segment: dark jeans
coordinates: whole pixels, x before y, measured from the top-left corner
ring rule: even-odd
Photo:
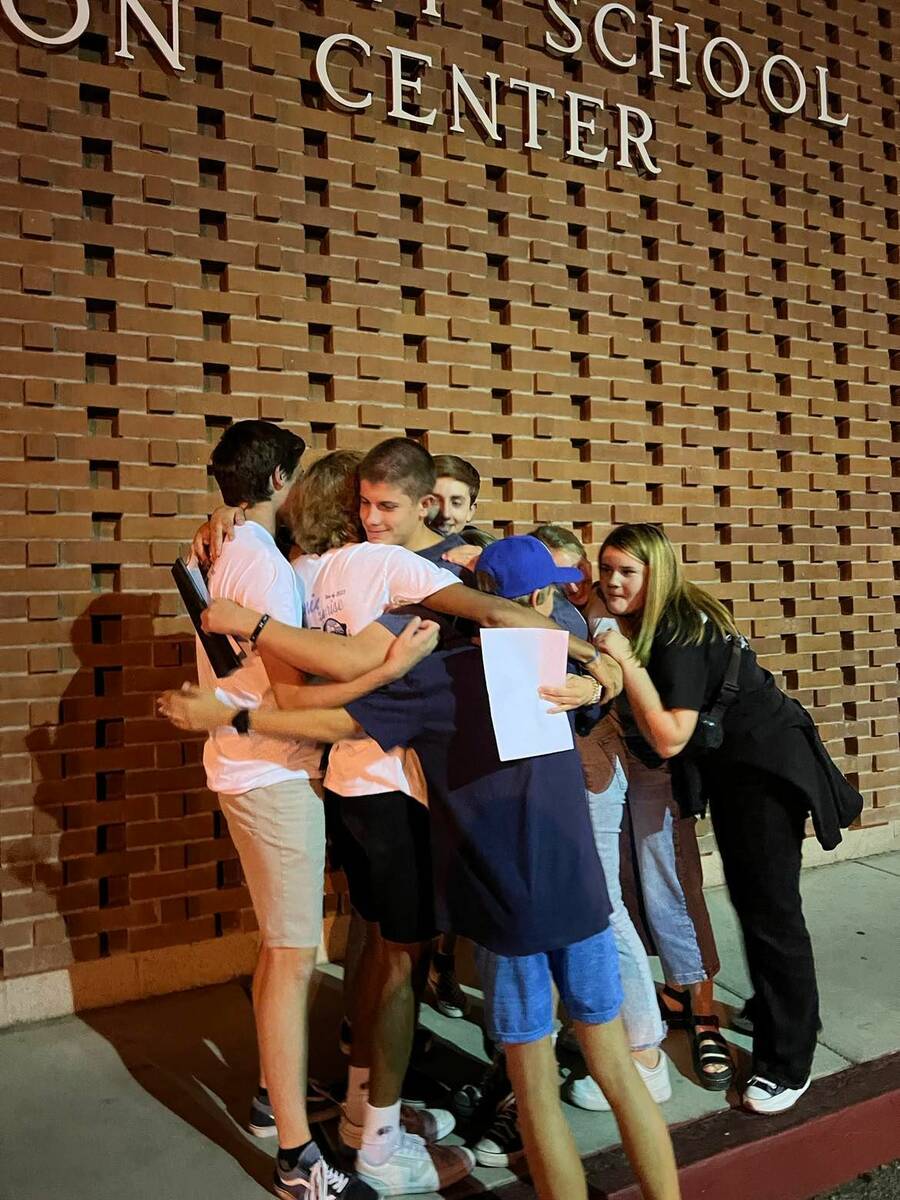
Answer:
[[[818,994],[812,949],[802,910],[799,882],[806,807],[792,787],[763,772],[743,766],[720,769],[711,781],[711,815],[729,892],[741,926],[750,976],[755,990],[753,1072],[791,1088],[800,1087],[809,1077],[818,1027]]]

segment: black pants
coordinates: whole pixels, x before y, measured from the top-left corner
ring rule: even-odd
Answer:
[[[749,971],[755,993],[753,1057],[753,1072],[793,1089],[804,1084],[810,1073],[818,1028],[818,994],[812,949],[802,910],[799,882],[806,807],[792,787],[765,773],[744,766],[725,768],[721,765],[710,780],[711,816],[730,896],[741,925]]]

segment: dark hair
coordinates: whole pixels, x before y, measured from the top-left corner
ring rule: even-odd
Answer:
[[[484,529],[474,526],[465,526],[460,532],[459,536],[465,544],[477,547],[483,549],[498,539],[495,535]]]
[[[397,437],[383,441],[374,447],[361,462],[359,469],[359,480],[375,483],[382,482],[396,486],[412,500],[417,501],[434,492],[435,478],[434,463],[428,451],[413,439]]]
[[[296,543],[304,553],[321,554],[332,548],[365,541],[365,535],[359,520],[359,493],[357,471],[361,456],[356,450],[333,451],[319,459],[306,471],[300,488],[294,489],[297,498],[288,501],[288,518]]]
[[[227,428],[212,452],[210,464],[225,503],[232,506],[251,505],[268,500],[272,494],[272,476],[279,467],[288,478],[294,474],[305,449],[304,439],[280,425],[261,420],[245,420],[236,422]]]
[[[470,497],[470,502],[474,504],[478,497],[481,482],[479,473],[471,463],[456,455],[448,454],[433,457],[435,477],[446,477],[451,478],[465,485],[468,489]]]

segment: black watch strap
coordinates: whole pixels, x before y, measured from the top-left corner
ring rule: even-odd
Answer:
[[[240,734],[245,735],[250,733],[250,710],[246,709],[239,709],[231,721],[232,727]]]
[[[270,617],[269,614],[263,614],[254,629],[250,636],[249,641],[251,645],[255,646],[258,638],[269,621]]]

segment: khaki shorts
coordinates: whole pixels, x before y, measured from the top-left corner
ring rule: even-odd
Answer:
[[[263,942],[267,947],[317,948],[321,940],[325,852],[325,822],[320,782],[297,779],[251,790],[239,795],[219,795],[219,802],[241,862]]]

